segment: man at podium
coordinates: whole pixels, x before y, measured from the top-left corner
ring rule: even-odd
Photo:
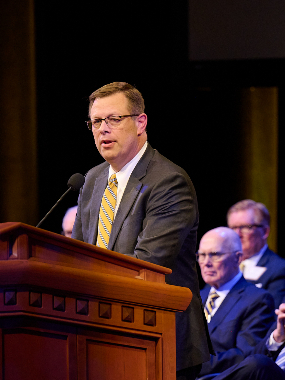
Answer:
[[[209,360],[212,349],[206,325],[200,297],[195,254],[198,223],[198,209],[194,186],[186,172],[153,149],[147,141],[147,116],[144,112],[144,100],[139,90],[124,82],[114,82],[101,87],[90,95],[89,114],[90,120],[86,122],[93,134],[96,146],[105,162],[93,168],[87,173],[85,183],[79,195],[77,215],[72,234],[73,238],[172,269],[172,274],[165,276],[168,284],[190,288],[193,294],[192,302],[184,313],[176,313],[177,379],[195,379],[200,370],[202,363]]]

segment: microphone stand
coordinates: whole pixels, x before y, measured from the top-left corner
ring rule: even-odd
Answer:
[[[67,190],[59,199],[55,204],[43,218],[36,226],[38,228],[47,217],[53,210],[57,205],[70,190],[72,190],[72,187],[69,187]]]

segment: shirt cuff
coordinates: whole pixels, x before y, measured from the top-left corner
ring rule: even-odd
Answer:
[[[269,351],[274,351],[278,350],[278,349],[284,342],[279,343],[275,341],[275,340],[273,336],[273,332],[272,332],[266,343],[266,346]]]

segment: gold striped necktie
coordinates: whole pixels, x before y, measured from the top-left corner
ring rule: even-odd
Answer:
[[[101,205],[99,213],[97,241],[96,245],[104,248],[108,248],[108,245],[111,231],[114,218],[114,213],[116,204],[117,196],[117,190],[118,184],[115,173],[109,179],[109,181],[102,198]]]
[[[211,292],[209,296],[208,301],[204,309],[205,315],[208,322],[209,322],[209,318],[211,315],[212,311],[214,307],[215,301],[220,296],[215,292]]]

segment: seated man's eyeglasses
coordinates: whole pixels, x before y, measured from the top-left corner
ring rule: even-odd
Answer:
[[[95,130],[99,129],[102,123],[102,121],[106,121],[105,122],[109,127],[114,128],[118,126],[124,118],[131,117],[140,116],[137,114],[132,114],[130,115],[113,115],[102,119],[98,118],[91,120],[86,121],[87,125],[90,130],[92,130],[92,126]]]
[[[203,263],[206,259],[207,255],[213,262],[218,262],[222,260],[224,255],[229,254],[235,253],[239,251],[235,251],[233,252],[219,252],[203,253],[197,252],[196,254],[196,258],[199,263]]]
[[[243,233],[249,233],[255,228],[263,228],[264,226],[260,224],[253,224],[251,225],[247,225],[235,226],[229,227],[233,230],[238,233],[239,231]]]

